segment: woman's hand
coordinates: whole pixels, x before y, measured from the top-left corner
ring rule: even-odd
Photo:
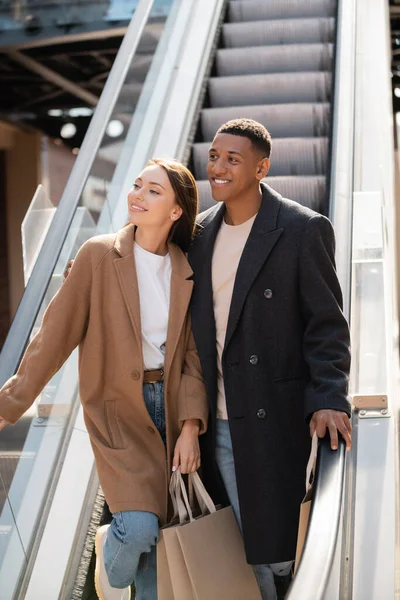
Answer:
[[[4,419],[5,418],[0,417],[0,431],[7,425],[10,423]]]
[[[197,419],[186,420],[183,426],[181,433],[176,443],[173,460],[173,465],[172,470],[175,471],[180,465],[182,474],[192,473],[198,470],[200,466],[200,456],[199,441],[198,441],[200,425]]]

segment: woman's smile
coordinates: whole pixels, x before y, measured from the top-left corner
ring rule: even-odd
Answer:
[[[130,210],[134,212],[147,212],[147,209],[132,201],[130,203]]]

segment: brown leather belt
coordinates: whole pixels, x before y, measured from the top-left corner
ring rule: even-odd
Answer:
[[[144,371],[144,375],[143,382],[146,383],[154,383],[163,381],[164,377],[164,370],[162,369],[155,369],[157,370],[152,370]]]

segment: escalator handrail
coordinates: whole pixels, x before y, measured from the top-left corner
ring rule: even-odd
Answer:
[[[330,193],[330,210],[329,215],[335,228],[337,244],[336,260],[338,274],[343,291],[345,316],[350,317],[353,192],[354,152],[356,30],[356,0],[338,0],[335,73],[334,82]],[[353,516],[349,513],[351,489],[345,483],[345,443],[340,439],[338,451],[331,451],[328,439],[323,439],[319,444],[316,475],[313,498],[306,540],[300,564],[286,600],[322,600],[326,589],[335,555],[337,539],[341,525],[340,519],[341,511],[347,520]],[[344,531],[341,548],[345,548],[349,541]]]
[[[88,130],[41,249],[12,323],[0,356],[0,387],[4,384],[16,371],[28,342],[38,314],[71,224],[82,193],[113,111],[139,43],[143,31],[155,0],[139,0],[121,45],[90,123]]]
[[[302,556],[294,580],[285,600],[321,600],[324,596],[334,557],[340,521],[345,468],[345,442],[340,438],[338,449],[333,451],[330,447],[330,441],[328,436],[318,442],[319,444],[309,523]]]

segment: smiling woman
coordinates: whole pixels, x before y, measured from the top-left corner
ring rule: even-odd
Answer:
[[[136,242],[143,247],[157,253],[166,254],[166,241],[174,242],[186,253],[195,230],[198,205],[198,197],[195,179],[190,172],[177,161],[160,159],[151,159],[136,179],[128,195],[128,202],[129,222],[137,226]],[[155,236],[165,240],[164,247],[155,249]]]
[[[129,224],[115,234],[103,235],[88,240],[79,251],[70,273],[47,309],[40,330],[29,346],[17,372],[0,390],[0,431],[7,423],[15,423],[30,406],[49,380],[78,345],[80,353],[80,395],[102,489],[113,516],[111,524],[99,528],[96,538],[96,567],[95,584],[100,599],[130,600],[130,584],[135,583],[138,595],[145,589],[146,597],[153,600],[157,597],[156,550],[159,523],[164,524],[168,519],[167,489],[170,472],[180,466],[182,473],[194,472],[200,467],[199,435],[207,429],[208,406],[198,357],[192,334],[188,310],[193,287],[192,272],[185,255],[194,232],[197,209],[197,190],[195,180],[187,169],[177,161],[151,160],[139,175],[128,195]],[[142,553],[147,555],[147,560],[141,560]]]

